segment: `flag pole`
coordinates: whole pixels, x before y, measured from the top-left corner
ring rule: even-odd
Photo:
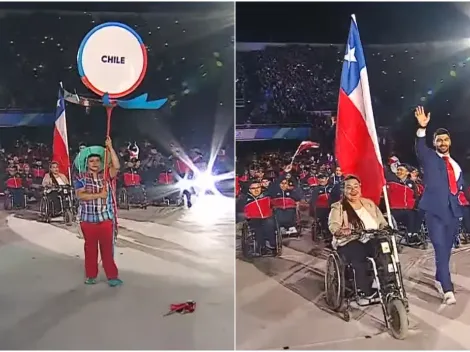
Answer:
[[[290,167],[294,166],[293,165],[294,160],[298,153],[300,148],[300,144],[296,151],[294,155],[291,160]]]
[[[389,226],[393,229],[394,228],[392,218],[387,189],[386,185],[385,184],[382,188],[388,221]],[[392,236],[392,244],[394,251],[394,258],[397,264],[400,262],[398,255],[397,245],[395,236]],[[379,145],[377,144],[377,148],[376,152],[380,162],[382,162],[382,157]],[[358,26],[357,21],[355,14],[351,14],[351,17],[354,23]],[[376,139],[377,137],[377,132],[375,131]],[[382,172],[382,174],[385,179],[385,177],[383,171]],[[382,165],[382,169],[383,169],[383,163]],[[375,125],[375,121],[374,119],[374,123]]]

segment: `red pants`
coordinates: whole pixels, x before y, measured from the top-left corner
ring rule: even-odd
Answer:
[[[85,273],[87,278],[96,278],[98,274],[98,244],[100,251],[102,263],[106,275],[109,280],[118,278],[118,270],[113,257],[113,222],[108,220],[100,223],[81,222],[80,225],[85,241],[84,247],[85,259]]]

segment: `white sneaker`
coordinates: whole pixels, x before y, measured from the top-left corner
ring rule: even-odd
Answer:
[[[441,284],[439,281],[435,280],[434,284],[436,289],[441,296],[444,296],[444,292]]]
[[[451,291],[444,293],[444,301],[443,303],[447,305],[452,305],[456,304],[456,299],[454,293]]]

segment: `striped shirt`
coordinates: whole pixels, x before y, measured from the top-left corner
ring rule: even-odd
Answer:
[[[112,192],[109,181],[108,184],[108,195],[106,200],[102,199],[86,200],[80,200],[78,214],[81,222],[97,223],[106,221],[114,218],[114,213],[112,199]],[[85,189],[87,193],[99,193],[103,190],[104,177],[103,179],[104,173],[100,172],[97,179],[94,178],[93,173],[87,172],[78,174],[74,184],[76,190]]]

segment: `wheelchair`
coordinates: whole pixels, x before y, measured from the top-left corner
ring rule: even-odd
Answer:
[[[373,258],[367,257],[369,266],[368,270],[377,284],[376,293],[372,298],[364,299],[358,290],[355,270],[347,260],[335,250],[327,258],[325,277],[325,296],[327,305],[331,310],[343,314],[344,321],[350,321],[350,304],[354,302],[361,307],[381,304],[386,327],[395,339],[405,339],[408,333],[409,321],[408,322],[409,305],[404,287],[400,263],[396,260],[398,256],[396,249],[395,230],[374,230],[372,231],[363,231],[357,235],[362,239],[366,237],[375,240],[379,245],[376,251],[382,256],[387,257],[387,265],[378,266],[377,255]]]
[[[468,229],[466,229],[463,219],[464,218],[460,218],[459,221],[459,228],[458,233],[459,239],[462,244],[469,244],[470,242],[470,234]]]
[[[316,215],[314,211],[311,215],[313,218],[313,220],[311,224],[311,237],[313,242],[328,241],[329,243],[330,237],[331,239],[330,233],[328,228],[324,228],[324,226],[320,220]]]
[[[162,199],[163,204],[167,206],[174,206],[179,207],[184,206],[184,197],[179,190],[173,194],[167,196]]]
[[[10,190],[8,188],[5,190],[4,203],[4,210],[9,211],[9,210],[20,209],[26,209],[27,207],[27,193],[25,189],[23,188],[19,188],[22,189],[24,193],[21,205],[20,205],[16,207],[14,205],[14,200]]]
[[[306,230],[310,228],[308,217],[307,219],[304,218],[305,216],[306,215],[302,216],[302,214],[301,210],[302,204],[299,204],[299,206],[296,211],[296,227],[298,234],[298,238],[302,237],[303,230]]]
[[[63,223],[70,226],[74,220],[75,213],[74,200],[74,192],[72,186],[68,185],[62,186],[47,187],[43,188],[43,194],[39,203],[40,221],[47,223],[51,222],[52,218],[63,216]],[[59,209],[57,209],[51,196],[57,196],[59,204]]]
[[[118,192],[118,197],[117,195],[118,200],[117,204],[119,209],[129,210],[131,206],[133,207],[137,207],[142,209],[146,209],[148,205],[148,201],[146,191],[144,186],[140,185],[125,187],[121,187]],[[128,189],[132,187],[135,191],[140,193],[139,195],[133,194]]]
[[[404,247],[402,242],[404,235],[406,238],[407,233],[407,229],[397,223],[395,218],[394,218],[392,214],[391,219],[391,221],[393,228],[397,230],[396,235],[396,242],[397,250],[399,254],[403,252],[403,247]],[[389,222],[387,213],[382,214],[387,222],[388,224]]]
[[[424,250],[428,249],[428,232],[424,220],[422,221],[419,232],[417,233],[417,237],[415,241],[410,241],[407,228],[403,223],[396,221],[392,214],[392,221],[394,228],[398,230],[397,239],[398,252],[401,253],[403,249],[403,246],[414,248],[420,248]],[[385,219],[387,220],[388,216],[384,214]]]
[[[287,239],[300,239],[302,236],[302,231],[305,226],[305,222],[301,222],[301,215],[299,210],[297,206],[296,210],[295,215],[294,227],[296,232],[292,233],[287,232],[289,229],[283,226],[279,226],[279,221],[276,216],[277,212],[285,209],[275,208],[274,211],[274,216],[276,217],[276,221],[279,227],[280,234],[282,238]]]
[[[254,231],[249,226],[248,221],[244,221],[242,226],[241,233],[241,245],[242,253],[244,258],[261,257],[278,257],[282,255],[282,235],[279,228],[277,222],[274,217],[276,229],[276,235],[275,233],[276,243],[276,247],[273,251],[262,248],[258,248],[256,241],[256,237]]]

